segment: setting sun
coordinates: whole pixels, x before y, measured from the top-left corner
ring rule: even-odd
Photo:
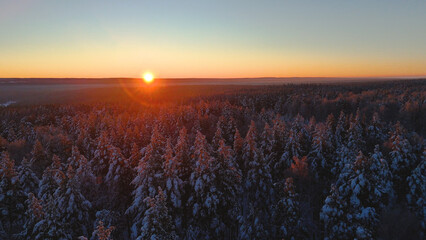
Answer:
[[[153,74],[149,73],[145,73],[143,76],[143,78],[144,82],[148,84],[152,82],[153,82],[154,78]]]

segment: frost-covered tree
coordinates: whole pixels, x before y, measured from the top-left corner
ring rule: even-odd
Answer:
[[[240,237],[244,239],[269,238],[270,234],[269,221],[270,223],[270,209],[269,209],[272,197],[272,179],[269,167],[265,162],[261,153],[257,146],[257,131],[253,121],[252,121],[244,142],[243,151],[243,160],[245,164],[246,174],[243,179],[243,188],[244,193],[242,205],[242,212],[239,217],[240,225]]]
[[[166,203],[166,198],[160,187],[157,194],[154,198],[148,197],[145,200],[148,206],[147,210],[145,212],[144,217],[142,223],[140,234],[136,239],[139,240],[145,239],[158,240],[173,240],[178,238],[175,232],[175,227],[173,223],[172,218],[169,213]]]
[[[113,230],[116,229],[116,225],[120,217],[118,213],[110,210],[102,209],[104,210],[97,211],[96,214],[96,219],[94,222],[93,227],[94,231],[92,233],[92,237],[91,235],[90,240],[112,240],[113,236],[118,232]],[[114,237],[118,240],[120,238]]]
[[[414,169],[415,165],[417,161],[416,156],[413,152],[411,144],[405,136],[405,130],[399,122],[394,126],[394,130],[390,134],[389,143],[391,151],[389,152],[390,158],[390,168],[392,172],[394,180],[394,184],[396,192],[399,196],[403,196],[407,191],[406,179],[410,174],[411,170]]]
[[[347,133],[347,129],[346,124],[347,126],[346,120],[347,120],[346,116],[343,111],[341,111],[335,128],[334,139],[334,141],[333,142],[337,149],[342,144],[345,142]]]
[[[374,238],[376,228],[378,221],[378,214],[387,202],[389,197],[389,179],[383,179],[388,174],[378,174],[382,167],[386,170],[385,161],[377,162],[377,158],[367,158],[360,152],[352,166],[341,173],[336,183],[332,188],[330,194],[326,199],[321,212],[321,218],[324,222],[325,232],[325,236],[329,239],[369,239]]]
[[[133,194],[133,204],[128,208],[127,213],[133,216],[132,237],[139,236],[143,218],[143,214],[146,209],[144,202],[144,199],[148,197],[154,197],[157,193],[157,188],[163,184],[162,156],[164,156],[165,140],[159,131],[157,125],[153,130],[150,144],[142,150],[143,156],[137,168],[137,174],[132,183],[135,187]]]
[[[89,217],[89,211],[91,207],[91,203],[82,195],[80,191],[78,179],[76,178],[75,171],[69,164],[66,175],[66,179],[60,183],[53,196],[55,204],[58,209],[58,213],[61,218],[60,221],[62,221],[64,225],[68,225],[68,229],[65,229],[66,232],[74,238],[83,235],[88,235]]]
[[[8,152],[2,152],[0,156],[0,230],[3,229],[9,234],[16,233],[21,227],[24,219],[25,207],[25,203],[27,196],[23,189],[19,180],[18,172],[16,172],[14,160],[10,159]]]
[[[58,159],[59,158],[54,158],[54,160],[51,165],[44,170],[42,178],[39,185],[38,198],[44,202],[46,203],[50,196],[53,196],[54,193],[59,186],[65,178],[66,177],[62,170],[61,169],[61,165]]]
[[[120,149],[113,146],[109,150],[109,165],[108,172],[104,179],[105,184],[107,188],[108,198],[107,204],[111,206],[114,209],[122,209],[127,205],[130,198],[130,193],[131,191],[130,184],[132,180],[133,174],[127,159],[122,155]]]
[[[181,178],[179,170],[181,166],[180,158],[175,158],[174,156],[173,149],[169,138],[167,141],[165,153],[163,157],[164,161],[163,163],[163,167],[165,182],[165,188],[164,193],[168,202],[169,209],[174,213],[173,219],[177,228],[180,228],[182,225],[182,194],[184,191],[183,186],[184,188],[183,182]]]
[[[332,175],[331,170],[333,167],[333,161],[332,155],[334,154],[334,150],[330,133],[327,129],[325,125],[321,124],[317,124],[315,128],[313,136],[312,149],[308,157],[311,159],[311,167],[315,176],[319,179],[322,179],[328,181],[332,179]]]
[[[231,148],[225,144],[225,140],[221,139],[219,142],[219,147],[216,151],[216,160],[212,162],[209,167],[213,169],[214,177],[214,184],[217,190],[217,193],[220,197],[220,201],[216,213],[219,223],[219,227],[216,228],[214,237],[218,238],[225,238],[227,230],[231,229],[237,225],[237,218],[239,210],[238,197],[241,191],[240,187],[241,185],[241,174],[234,159],[233,152]]]
[[[112,238],[111,234],[115,229],[115,227],[113,226],[105,227],[103,222],[98,220],[97,225],[93,233],[94,237],[90,239],[95,240],[112,240]]]
[[[44,213],[43,208],[42,201],[36,198],[33,193],[29,193],[28,198],[26,202],[27,206],[27,209],[25,213],[25,222],[23,231],[20,234],[20,239],[27,240],[32,240],[36,238],[36,236],[34,233],[34,228],[36,224],[44,218]]]
[[[62,217],[60,213],[60,209],[58,207],[54,198],[49,195],[48,199],[45,201],[43,206],[44,212],[43,216],[34,226],[32,234],[34,240],[65,240],[72,239],[72,236],[68,232],[70,229],[69,223],[65,223],[62,221]]]
[[[32,168],[32,163],[25,158],[22,161],[20,166],[18,167],[19,179],[23,189],[26,193],[34,192],[38,192],[38,185],[40,180],[39,179],[33,171]]]
[[[385,129],[384,125],[381,120],[378,113],[376,112],[375,112],[372,117],[371,121],[367,128],[367,135],[369,142],[369,144],[375,145],[380,143],[384,141],[386,137],[386,135],[384,131]]]
[[[216,213],[220,199],[219,198],[219,194],[214,183],[216,181],[212,162],[216,160],[211,155],[209,151],[209,147],[205,137],[201,132],[197,132],[197,133],[194,143],[193,159],[195,159],[195,166],[190,178],[190,185],[193,192],[188,200],[188,205],[192,211],[192,220],[190,223],[191,227],[197,231],[190,234],[198,238],[208,239],[217,227],[218,221]]]
[[[33,146],[33,148],[31,152],[31,158],[30,163],[31,161],[34,165],[35,171],[40,176],[43,171],[50,163],[46,152],[43,146],[39,140],[36,140]]]
[[[112,146],[109,140],[108,139],[108,135],[106,132],[102,132],[97,141],[97,145],[96,149],[94,153],[94,157],[90,160],[90,164],[96,177],[98,178],[102,178],[107,174],[108,170],[110,154]]]
[[[416,168],[412,171],[411,175],[407,177],[408,188],[407,201],[410,207],[419,217],[421,221],[422,233],[421,237],[425,237],[426,225],[426,160],[425,155],[426,157],[426,151],[425,151],[420,162]]]
[[[364,129],[362,125],[361,119],[361,115],[359,109],[358,109],[353,119],[351,119],[348,131],[348,140],[347,145],[349,149],[356,153],[356,152],[363,151],[365,148],[365,144]]]
[[[301,216],[299,206],[298,194],[296,193],[292,178],[287,178],[285,182],[284,186],[281,190],[280,196],[278,202],[275,206],[273,215],[274,223],[277,229],[276,236],[277,239],[301,239],[307,236],[303,235],[307,232],[303,227],[301,221]]]

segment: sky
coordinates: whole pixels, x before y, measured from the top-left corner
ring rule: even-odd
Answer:
[[[0,0],[0,78],[19,77],[139,77],[148,70],[161,78],[295,77],[365,77],[388,76],[426,76],[426,0],[377,0],[337,1],[273,0],[217,0],[213,1],[201,0],[160,0],[156,1],[116,0],[78,0],[68,1],[46,0]]]

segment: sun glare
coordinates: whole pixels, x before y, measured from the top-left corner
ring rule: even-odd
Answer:
[[[148,84],[152,82],[153,82],[154,78],[153,74],[148,72],[146,73],[144,73],[143,78],[144,82]]]

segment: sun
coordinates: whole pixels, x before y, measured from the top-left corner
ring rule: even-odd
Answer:
[[[148,73],[144,73],[143,78],[144,82],[148,84],[152,83],[154,81],[154,77],[152,73],[146,72]]]

